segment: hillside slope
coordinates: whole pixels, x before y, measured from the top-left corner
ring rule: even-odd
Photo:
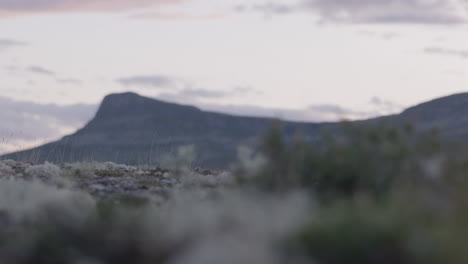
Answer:
[[[196,156],[195,165],[216,168],[225,167],[236,158],[238,145],[254,146],[271,125],[274,120],[266,118],[241,117],[202,111],[194,107],[175,104],[148,98],[132,93],[111,94],[105,98],[95,116],[86,126],[75,133],[60,140],[37,148],[8,155],[5,157],[25,160],[50,161],[56,163],[87,160],[100,161],[111,161],[128,164],[149,164],[158,162],[162,156],[173,153],[181,146],[190,145],[195,146]],[[293,136],[295,132],[301,131],[308,135],[314,135],[321,124],[314,124],[286,122],[283,127],[286,135]]]

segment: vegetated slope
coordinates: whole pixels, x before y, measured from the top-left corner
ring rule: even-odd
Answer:
[[[75,133],[60,140],[37,148],[7,155],[7,158],[26,160],[49,161],[58,163],[87,160],[100,161],[110,161],[128,164],[152,164],[160,161],[161,157],[175,152],[180,146],[193,145],[196,153],[195,165],[216,168],[226,167],[231,162],[236,160],[237,150],[238,145],[255,146],[259,139],[272,125],[274,119],[262,118],[242,117],[202,111],[194,107],[164,102],[140,96],[133,93],[111,94],[105,97],[96,115],[86,126]],[[321,124],[285,122],[284,127],[284,132],[291,137],[297,132],[301,132],[305,135],[316,135]]]

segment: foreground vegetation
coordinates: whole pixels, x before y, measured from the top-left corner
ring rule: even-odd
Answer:
[[[256,153],[242,147],[239,152],[239,161],[228,173],[191,169],[191,149],[182,149],[178,156],[165,162],[163,168],[138,168],[110,163],[98,164],[31,165],[12,161],[0,161],[0,223],[3,227],[0,232],[0,263],[7,263],[199,263],[298,263],[340,264],[431,263],[468,263],[468,255],[464,243],[468,234],[468,158],[462,148],[438,141],[436,133],[422,135],[413,133],[411,128],[355,127],[345,124],[340,133],[331,134],[319,143],[306,143],[299,136],[293,140],[283,139],[280,127],[273,129],[265,138],[260,151]]]

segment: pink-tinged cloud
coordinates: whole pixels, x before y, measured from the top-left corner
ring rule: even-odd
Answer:
[[[6,16],[18,14],[27,14],[41,12],[67,12],[78,11],[82,12],[87,11],[118,11],[138,8],[142,8],[161,5],[174,4],[190,0],[0,0],[0,16]]]
[[[216,20],[225,18],[230,14],[226,13],[220,13],[222,12],[217,13],[197,14],[185,13],[181,12],[175,13],[152,12],[150,13],[143,13],[131,16],[132,18],[139,19],[143,19],[166,20]]]

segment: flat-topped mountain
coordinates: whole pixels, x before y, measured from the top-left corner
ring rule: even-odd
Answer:
[[[168,154],[174,154],[180,146],[193,145],[196,152],[195,165],[213,168],[220,168],[225,167],[237,158],[237,149],[239,145],[253,146],[264,133],[271,127],[273,119],[265,118],[242,117],[203,111],[195,107],[165,102],[140,96],[134,93],[111,94],[105,98],[95,116],[86,126],[75,133],[55,142],[29,150],[6,155],[9,158],[26,160],[49,161],[56,163],[87,160],[98,161],[111,161],[128,164],[153,164]],[[304,131],[305,134],[314,135],[321,124],[290,122],[285,122],[284,129],[286,135],[293,136],[296,131]]]
[[[123,93],[106,96],[95,116],[84,128],[58,141],[29,150],[6,155],[2,158],[9,158],[42,162],[49,161],[57,163],[79,161],[111,161],[128,164],[155,164],[165,155],[174,154],[180,146],[193,145],[196,152],[195,165],[214,168],[223,168],[236,160],[237,150],[239,145],[255,146],[259,140],[271,126],[274,120],[269,118],[244,117],[203,111],[195,107],[165,102],[140,96],[134,93]],[[400,125],[412,123],[418,131],[426,131],[437,127],[442,137],[450,139],[468,139],[468,92],[438,99],[412,107],[397,115],[387,116],[358,122],[365,124],[383,124]],[[321,130],[325,127],[332,129],[336,127],[336,123],[315,123],[283,122],[283,132],[288,137],[292,137],[299,132],[308,140],[317,139]]]

